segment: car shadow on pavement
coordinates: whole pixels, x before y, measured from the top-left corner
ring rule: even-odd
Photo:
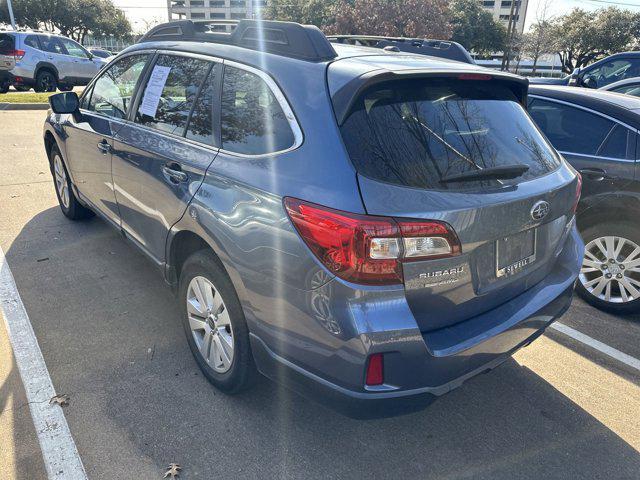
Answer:
[[[217,391],[201,375],[186,344],[175,300],[155,268],[117,233],[97,219],[79,223],[67,222],[56,207],[40,213],[26,224],[6,254],[57,391],[68,393],[72,400],[64,412],[90,478],[160,478],[159,472],[170,462],[181,463],[183,479],[246,478],[465,478],[636,478],[640,467],[640,454],[616,434],[529,369],[510,360],[491,373],[473,379],[420,412],[393,418],[364,421],[352,420],[289,392],[286,388],[261,378],[252,390],[232,398]]]

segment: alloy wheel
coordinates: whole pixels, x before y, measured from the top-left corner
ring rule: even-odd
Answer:
[[[226,373],[231,367],[234,356],[234,343],[233,330],[228,311],[219,291],[206,277],[196,276],[190,282],[187,289],[186,301],[189,324],[194,340],[202,357],[213,370],[219,373]]]
[[[640,298],[640,246],[628,239],[616,236],[603,236],[592,240],[585,246],[585,253],[579,279],[585,290],[595,297],[603,301],[613,303],[627,303]]]
[[[54,163],[54,169],[55,185],[61,202],[65,208],[65,209],[69,209],[70,205],[70,200],[68,184],[66,172],[63,165],[62,161],[59,155],[55,155],[53,163]]]

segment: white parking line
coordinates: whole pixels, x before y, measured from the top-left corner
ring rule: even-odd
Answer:
[[[618,350],[590,337],[578,331],[559,322],[555,322],[550,327],[590,347],[630,367],[640,371],[640,360]]]
[[[3,252],[0,247],[0,308],[3,314],[9,338],[24,387],[49,479],[85,480],[87,477],[62,409],[59,405],[50,405],[49,400],[56,394],[30,321],[19,294],[12,274]]]

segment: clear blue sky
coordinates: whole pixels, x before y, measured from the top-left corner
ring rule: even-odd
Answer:
[[[542,4],[549,3],[549,11],[551,15],[560,15],[567,12],[576,7],[591,10],[614,5],[622,8],[626,8],[636,11],[640,11],[640,0],[529,0],[527,15],[527,27],[536,20],[536,14]],[[132,23],[135,31],[141,31],[145,30],[146,22],[156,19],[163,21],[167,20],[167,13],[166,0],[113,0],[115,4],[123,9]]]

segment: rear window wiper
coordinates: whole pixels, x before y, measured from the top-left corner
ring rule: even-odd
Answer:
[[[507,165],[485,168],[477,170],[473,170],[457,174],[450,175],[445,177],[440,180],[441,183],[447,183],[482,180],[487,179],[510,179],[519,177],[529,170],[529,166],[524,164],[514,164],[510,165]]]

